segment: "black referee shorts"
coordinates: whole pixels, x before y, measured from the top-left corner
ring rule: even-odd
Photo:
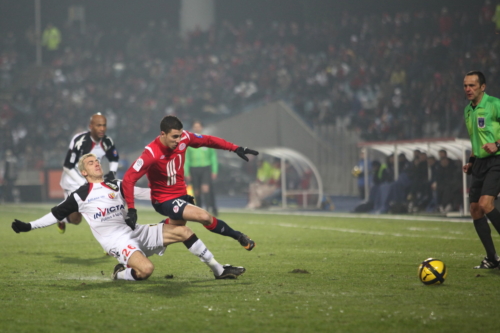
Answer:
[[[470,203],[475,203],[479,202],[479,198],[484,195],[492,196],[496,198],[500,191],[500,155],[495,155],[493,156],[479,159],[478,157],[474,163],[472,169],[472,180],[469,192],[469,199]]]
[[[194,189],[198,189],[203,185],[211,185],[211,182],[212,170],[211,166],[206,166],[204,167],[190,167],[190,171],[192,183]]]

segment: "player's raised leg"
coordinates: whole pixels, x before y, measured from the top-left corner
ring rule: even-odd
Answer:
[[[241,232],[233,229],[225,222],[222,220],[218,219],[210,214],[205,210],[199,207],[189,204],[184,209],[182,216],[184,220],[198,222],[204,225],[205,228],[210,231],[221,235],[230,237],[236,240],[246,249],[250,252],[255,246],[255,242],[247,236]]]

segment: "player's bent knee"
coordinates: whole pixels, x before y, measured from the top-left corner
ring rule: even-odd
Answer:
[[[494,201],[488,197],[484,197],[486,198],[482,198],[479,200],[478,207],[484,214],[488,213],[494,209]]]
[[[150,262],[148,263],[144,263],[140,268],[136,269],[135,269],[137,273],[137,277],[141,279],[142,280],[148,279],[153,273],[154,271],[154,265]]]
[[[480,203],[472,203],[470,206],[470,213],[472,218],[474,219],[478,219],[484,216],[484,212],[482,208],[479,204]]]

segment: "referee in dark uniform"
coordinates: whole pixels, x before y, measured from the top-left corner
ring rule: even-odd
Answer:
[[[467,98],[470,102],[464,110],[464,119],[472,144],[472,152],[468,162],[463,167],[463,171],[468,174],[472,174],[472,180],[469,193],[470,209],[476,231],[486,251],[486,256],[479,266],[473,267],[480,269],[491,269],[499,267],[499,259],[491,235],[488,219],[500,234],[500,212],[494,207],[494,201],[500,192],[500,99],[485,94],[486,82],[485,76],[480,71],[471,71],[464,77],[464,90]]]

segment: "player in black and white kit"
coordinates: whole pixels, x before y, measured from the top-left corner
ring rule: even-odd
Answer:
[[[106,117],[98,113],[90,117],[89,131],[76,134],[72,139],[70,143],[68,152],[64,161],[63,170],[60,185],[63,188],[66,198],[86,182],[84,177],[80,173],[76,165],[80,157],[88,153],[93,153],[100,161],[105,155],[108,160],[110,172],[105,177],[106,181],[114,179],[118,166],[119,156],[112,139],[105,134],[107,125]],[[64,221],[59,221],[57,225],[60,233],[64,233],[66,228],[66,222],[78,225],[81,221],[81,214],[76,213],[71,215]]]
[[[125,223],[125,203],[123,193],[120,180],[105,181],[99,160],[95,154],[86,154],[81,157],[78,163],[79,170],[88,182],[69,195],[61,204],[52,208],[51,212],[39,219],[29,223],[25,223],[16,219],[12,224],[12,228],[16,233],[25,232],[54,224],[75,212],[80,212],[88,223],[95,238],[108,253],[116,258],[120,263],[114,267],[113,279],[134,280],[145,280],[153,273],[154,267],[151,261],[147,257],[154,254],[163,255],[167,245],[179,242],[183,242],[190,252],[198,257],[211,268],[216,279],[222,279],[235,278],[245,272],[245,268],[228,265],[223,266],[214,259],[213,255],[188,227],[168,224],[163,221],[157,224],[147,225],[136,225],[134,230]],[[134,187],[134,196],[138,199],[150,199],[150,189]]]

